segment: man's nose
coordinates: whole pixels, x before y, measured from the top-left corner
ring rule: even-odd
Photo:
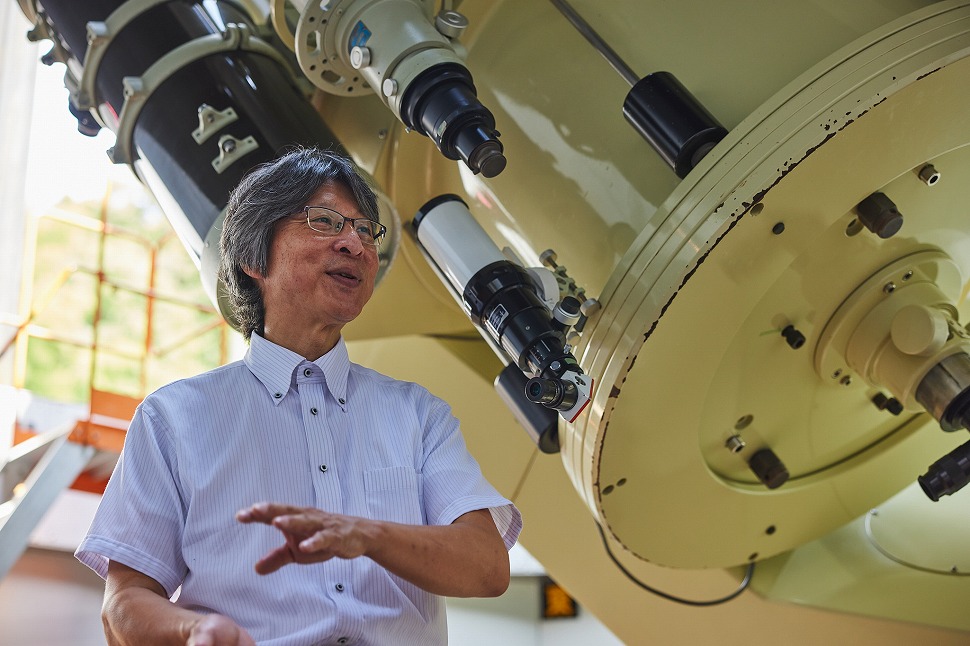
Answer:
[[[359,236],[349,224],[345,223],[338,234],[334,238],[334,243],[335,247],[339,252],[346,253],[353,255],[359,255],[363,250],[363,244]]]

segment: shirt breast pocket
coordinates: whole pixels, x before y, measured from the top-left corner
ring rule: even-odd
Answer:
[[[417,525],[424,524],[420,491],[420,476],[412,467],[399,466],[372,470],[364,472],[364,483],[369,513],[372,518],[400,523]]]

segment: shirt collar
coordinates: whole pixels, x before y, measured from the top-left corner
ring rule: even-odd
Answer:
[[[276,405],[283,400],[294,382],[294,373],[301,364],[311,363],[297,353],[267,340],[255,332],[251,334],[250,346],[244,358],[245,363],[252,373],[264,386]],[[350,363],[346,345],[341,336],[333,349],[312,363],[318,366],[323,373],[327,389],[341,407],[345,406],[347,383]]]

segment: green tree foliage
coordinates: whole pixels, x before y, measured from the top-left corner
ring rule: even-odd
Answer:
[[[42,396],[59,401],[82,402],[88,399],[94,365],[93,388],[139,397],[170,381],[218,366],[225,330],[201,286],[199,272],[157,207],[146,200],[143,192],[126,195],[122,189],[102,203],[63,201],[53,212],[39,219],[32,292],[35,309],[45,294],[52,294],[48,304],[37,313],[33,323],[47,331],[47,339],[31,338],[28,344],[26,388]],[[107,209],[108,235],[103,238],[99,230],[102,207]],[[90,346],[96,341],[98,350],[92,354]],[[154,286],[152,282],[152,259],[155,263]]]

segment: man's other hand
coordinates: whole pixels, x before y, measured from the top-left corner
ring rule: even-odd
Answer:
[[[204,616],[192,627],[186,646],[255,646],[255,642],[249,634],[230,619],[221,615],[212,614]]]

